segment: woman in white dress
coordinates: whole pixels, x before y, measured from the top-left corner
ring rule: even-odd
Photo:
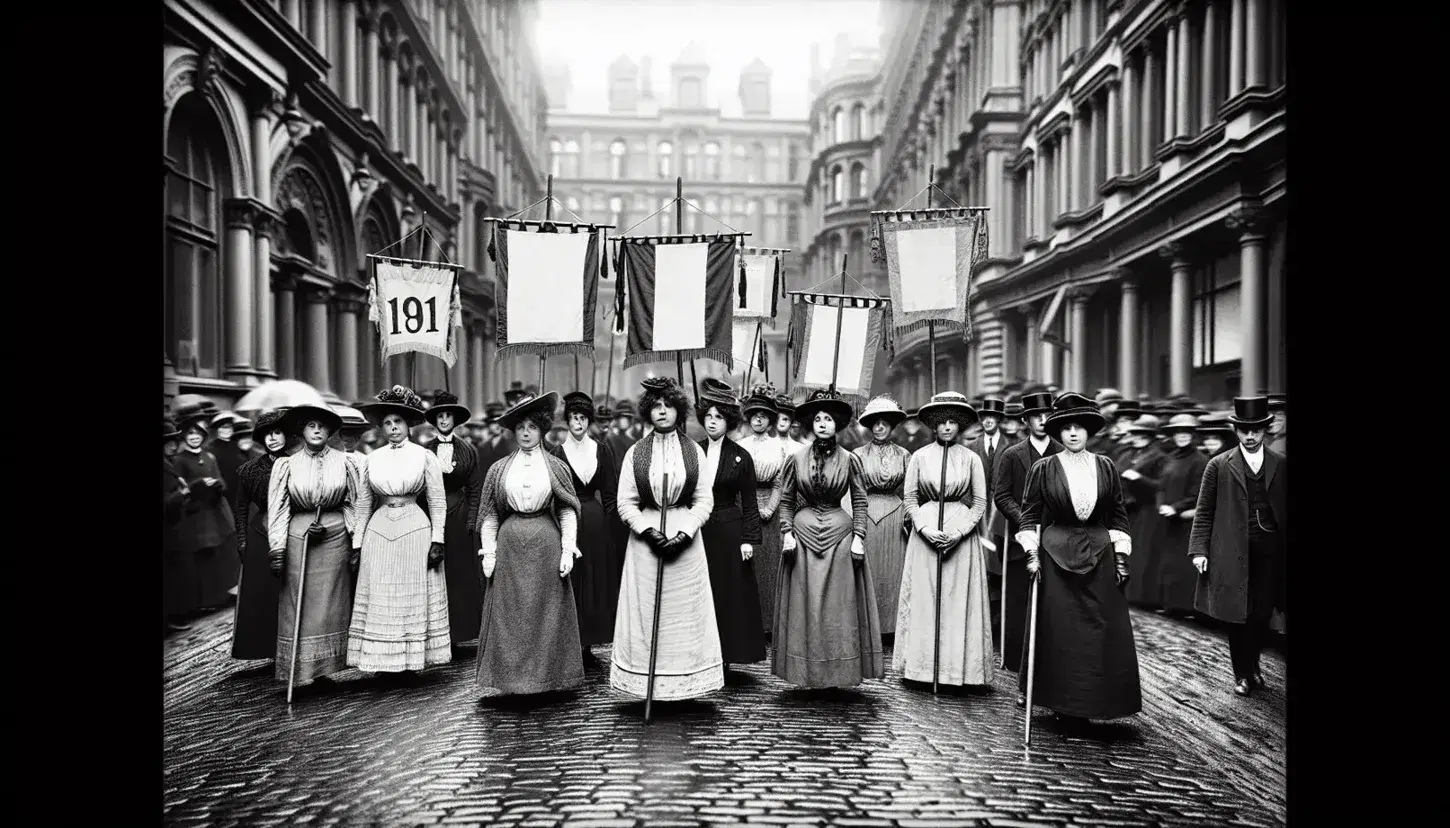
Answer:
[[[425,421],[421,400],[411,389],[398,385],[377,395],[377,402],[361,406],[364,415],[376,424],[387,443],[369,456],[363,471],[365,497],[361,498],[356,525],[362,533],[356,596],[348,642],[347,665],[371,673],[408,673],[451,661],[451,643],[445,574],[443,570],[445,524],[447,505],[442,469],[435,454],[408,440],[410,429]],[[417,503],[420,492],[426,494],[427,512]]]
[[[940,660],[937,666],[937,683],[948,686],[990,685],[993,674],[993,646],[985,558],[977,531],[987,503],[986,476],[980,456],[957,440],[962,429],[979,418],[963,394],[944,391],[920,408],[918,418],[934,432],[936,441],[915,451],[907,465],[903,501],[914,528],[908,541],[897,614],[897,630],[892,666],[910,681],[932,682],[937,643],[936,619],[938,571],[941,579]]]
[[[618,511],[629,531],[615,627],[610,681],[612,688],[639,698],[646,697],[658,568],[663,560],[659,631],[653,699],[663,701],[695,698],[724,686],[724,668],[704,545],[699,531],[714,510],[711,481],[701,479],[702,451],[681,433],[691,407],[684,393],[671,378],[645,379],[638,410],[647,417],[654,428],[625,452],[618,487]]]

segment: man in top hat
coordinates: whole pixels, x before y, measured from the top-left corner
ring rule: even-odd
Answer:
[[[476,523],[484,479],[476,448],[456,433],[457,426],[470,420],[471,413],[451,391],[438,390],[433,393],[433,403],[423,414],[435,432],[435,438],[423,447],[436,455],[442,470],[447,506],[444,535],[444,568],[448,597],[450,639],[456,652],[458,645],[477,641],[482,613],[482,588],[480,563],[477,552],[479,541]]]
[[[1008,398],[999,428],[1003,436],[1007,441],[1009,445],[1024,439],[1022,430],[1023,426],[1023,407],[1019,399]]]
[[[987,555],[987,568],[989,579],[989,592],[1000,600],[1001,549],[1005,548],[1002,541],[1006,528],[1005,519],[992,500],[992,480],[995,460],[1010,444],[1000,431],[1000,423],[1006,411],[1006,403],[1002,398],[989,396],[982,399],[978,410],[981,433],[965,444],[982,459],[987,486],[987,507],[984,511],[980,522],[979,535]]]
[[[1211,459],[1205,468],[1194,514],[1188,553],[1199,574],[1193,608],[1230,625],[1229,646],[1234,675],[1234,692],[1243,697],[1266,686],[1258,664],[1274,609],[1287,612],[1284,574],[1287,530],[1287,473],[1285,456],[1264,446],[1265,433],[1273,418],[1267,397],[1235,398],[1231,422],[1240,445]]]
[[[1267,394],[1268,404],[1273,420],[1268,429],[1269,442],[1267,447],[1286,457],[1287,419],[1287,395],[1281,393]]]
[[[1026,552],[1014,538],[1023,528],[1020,523],[1028,474],[1035,463],[1064,449],[1061,443],[1046,434],[1046,418],[1052,410],[1052,396],[1045,392],[1033,392],[1023,395],[1023,415],[1029,432],[1025,439],[1000,451],[994,460],[990,489],[996,506],[1007,520],[1008,561],[1002,576],[1004,580],[1001,600],[1006,602],[1006,629],[1001,635],[1003,668],[1013,672],[1018,672],[1025,639],[1029,593]],[[1025,696],[1019,696],[1018,705],[1025,706]],[[999,623],[1000,613],[993,613],[994,623]]]

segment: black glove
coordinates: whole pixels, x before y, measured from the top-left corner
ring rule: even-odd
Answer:
[[[1121,591],[1125,588],[1130,578],[1130,570],[1129,566],[1128,555],[1120,553],[1114,553],[1116,573],[1117,585]]]
[[[428,557],[428,565],[429,569],[436,569],[443,561],[445,548],[443,543],[432,543],[429,550]]]
[[[356,567],[360,565],[361,549],[352,549],[349,558],[349,563],[352,567]]]
[[[315,521],[308,526],[307,533],[307,537],[314,539],[320,538],[325,534],[326,530],[325,526],[319,522]]]
[[[279,550],[274,550],[269,555],[269,567],[274,576],[280,576],[284,573],[286,556],[285,551]]]
[[[640,537],[648,544],[653,551],[659,552],[667,541],[663,534],[657,529],[651,527],[640,533]]]
[[[244,538],[239,537],[237,541],[237,553],[239,561],[244,561],[245,559],[246,546]]]
[[[690,539],[684,532],[678,532],[666,541],[661,548],[661,552],[672,558],[681,554],[689,547]]]

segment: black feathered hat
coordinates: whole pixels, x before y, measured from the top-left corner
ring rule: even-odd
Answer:
[[[457,395],[445,390],[438,390],[434,392],[432,405],[425,412],[425,419],[436,427],[436,415],[450,411],[453,415],[455,426],[465,423],[473,416],[469,408],[459,403]]]

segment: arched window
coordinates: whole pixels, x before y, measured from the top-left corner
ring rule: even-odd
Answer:
[[[739,180],[746,179],[752,182],[759,181],[754,176],[745,145],[737,142],[732,149],[732,166],[730,171],[732,180]]]
[[[612,196],[609,200],[610,223],[619,228],[625,227],[625,210],[624,199],[619,196]]]
[[[862,140],[868,137],[868,131],[866,117],[866,109],[864,104],[857,103],[852,111],[853,131],[852,138],[855,140]]]
[[[854,199],[863,199],[867,197],[867,193],[868,179],[865,165],[859,162],[852,164],[852,192],[851,197]]]
[[[177,374],[198,377],[220,377],[222,368],[223,292],[221,280],[220,231],[222,188],[228,177],[216,117],[199,95],[189,94],[180,100],[173,112],[167,133],[166,152],[167,255],[164,288],[166,354]]]
[[[720,154],[720,148],[718,144],[714,142],[707,142],[704,147],[705,153],[705,175],[707,180],[718,181],[721,177]]]
[[[562,175],[562,163],[563,145],[561,141],[556,138],[552,138],[549,143],[550,153],[550,166],[551,174],[558,178]]]
[[[673,146],[671,142],[667,141],[661,141],[658,145],[658,176],[661,178],[667,178],[672,174],[673,162]]]
[[[845,110],[838,106],[833,112],[832,118],[833,124],[833,131],[830,143],[838,143],[848,140],[847,123],[847,118]]]
[[[627,169],[627,148],[624,139],[615,139],[610,146],[610,178],[617,180],[623,179],[626,175]]]
[[[845,173],[839,164],[832,168],[831,175],[831,182],[829,199],[830,203],[838,203],[844,200],[846,196],[845,181]]]
[[[573,140],[567,140],[564,145],[564,157],[563,174],[567,177],[579,177],[580,173],[579,164],[579,146],[577,142]]]

